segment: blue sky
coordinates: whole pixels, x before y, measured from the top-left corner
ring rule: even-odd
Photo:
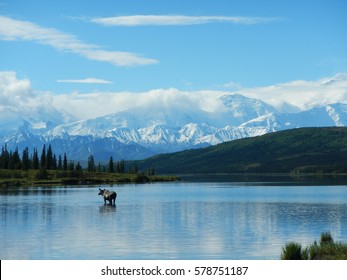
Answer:
[[[31,87],[40,91],[48,91],[58,94],[103,92],[141,92],[155,89],[176,88],[182,90],[230,90],[240,87],[260,87],[297,80],[315,80],[347,71],[347,0],[291,0],[174,0],[98,0],[94,1],[72,0],[49,1],[37,0],[0,0],[0,71],[14,71],[19,78],[30,79]]]

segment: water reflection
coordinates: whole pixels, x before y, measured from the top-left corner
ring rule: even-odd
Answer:
[[[330,231],[335,240],[347,242],[347,187],[341,186],[291,187],[283,186],[244,186],[226,183],[177,183],[171,184],[112,186],[118,192],[117,205],[105,205],[96,194],[99,186],[71,188],[53,187],[49,189],[30,188],[17,190],[1,191],[0,213],[1,217],[0,226],[0,259],[278,259],[283,245],[291,240],[307,244],[318,238],[323,231]]]
[[[261,186],[282,185],[280,186],[289,185],[301,185],[309,186],[307,185],[315,186],[324,185],[346,185],[347,179],[347,175],[321,175],[321,176],[306,174],[261,174],[252,174],[248,173],[244,174],[230,174],[226,173],[224,174],[184,174],[180,175],[183,181],[188,182],[208,182],[212,183],[219,182],[227,182],[231,184],[241,185]]]
[[[50,196],[54,195],[58,193],[64,193],[66,194],[69,190],[66,188],[58,188],[52,187],[48,188],[42,187],[15,187],[17,188],[11,187],[6,187],[8,188],[1,189],[0,192],[0,196]]]
[[[112,204],[113,205],[105,204],[99,207],[100,214],[101,213],[115,213],[117,208],[117,206]]]

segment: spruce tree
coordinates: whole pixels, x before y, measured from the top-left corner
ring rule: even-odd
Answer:
[[[22,163],[19,155],[18,147],[16,147],[15,151],[12,155],[12,159],[13,169],[17,170],[21,169],[21,168]]]
[[[23,151],[22,156],[22,170],[26,171],[30,168],[29,157],[29,150],[27,146]]]
[[[118,172],[120,173],[124,173],[125,171],[125,161],[123,160],[122,159],[119,163],[119,168]]]
[[[32,168],[36,170],[38,170],[40,166],[38,154],[38,152],[36,148],[34,148],[34,150],[32,162]]]
[[[68,167],[67,158],[66,153],[64,153],[63,166],[63,170],[66,171],[67,171]]]
[[[95,172],[96,169],[93,155],[91,153],[88,158],[88,172]]]
[[[45,165],[47,169],[53,169],[53,154],[51,146],[51,144],[49,144],[49,145],[46,156],[46,163]]]
[[[61,155],[59,155],[58,164],[57,168],[58,170],[62,170],[63,168]]]
[[[42,168],[46,168],[46,147],[44,143],[41,154],[40,167]]]
[[[52,167],[53,170],[57,170],[57,159],[55,154],[53,154],[53,158]]]
[[[82,177],[83,173],[83,170],[81,164],[80,166],[80,162],[78,162],[76,166],[76,176],[78,177]]]
[[[100,161],[97,166],[96,172],[97,171],[98,172],[102,172],[102,169]]]
[[[0,159],[0,168],[3,169],[9,169],[9,161],[10,157],[9,153],[7,149],[7,144],[5,144],[5,147],[2,147],[2,151]]]
[[[114,173],[114,164],[112,156],[110,158],[108,167],[109,173]]]
[[[74,177],[75,175],[75,165],[74,161],[71,161],[71,159],[68,165],[69,173],[70,178],[71,177]]]

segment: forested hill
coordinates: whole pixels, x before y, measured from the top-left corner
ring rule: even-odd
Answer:
[[[302,128],[283,131],[267,134],[262,136],[237,140],[206,148],[191,150],[152,157],[138,163],[139,167],[143,169],[154,167],[157,173],[174,173],[178,174],[183,173],[347,173],[347,127],[327,127],[325,128]]]

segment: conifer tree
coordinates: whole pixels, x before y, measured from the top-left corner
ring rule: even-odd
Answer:
[[[40,167],[42,168],[46,168],[46,147],[44,143],[41,154]]]
[[[34,150],[32,162],[32,168],[36,170],[38,170],[40,166],[39,161],[38,152],[36,148],[34,148]]]
[[[30,168],[29,157],[29,150],[27,146],[23,151],[22,156],[22,170],[26,171]]]
[[[120,160],[122,161],[118,162],[117,167],[118,170],[116,170],[120,173],[124,173],[125,171],[125,162],[124,160]]]
[[[67,158],[66,153],[64,153],[63,166],[63,170],[66,171],[67,171],[68,167]]]
[[[47,150],[46,159],[45,165],[47,169],[53,169],[53,154],[51,146],[51,145],[50,143]]]
[[[74,161],[70,160],[69,165],[68,163],[68,168],[70,176],[70,177],[74,177],[75,175],[75,165]]]
[[[55,170],[57,169],[57,159],[55,154],[53,154],[53,156],[52,169]]]
[[[96,170],[94,159],[93,155],[91,153],[88,158],[88,169],[87,167],[88,172],[95,172]]]
[[[19,154],[18,147],[16,147],[15,151],[12,155],[12,160],[13,168],[11,168],[17,170],[21,169],[21,164],[22,164]]]
[[[5,147],[2,147],[2,151],[0,159],[0,168],[5,169],[9,169],[9,161],[10,157],[9,153],[7,149],[7,145],[5,143]]]
[[[114,171],[114,164],[112,156],[111,155],[109,162],[108,169],[109,173],[113,173]]]
[[[14,169],[13,160],[13,154],[11,150],[9,153],[9,156],[8,169],[13,170]]]
[[[97,166],[96,172],[97,171],[98,172],[102,172],[102,169],[100,161]]]
[[[58,170],[62,170],[63,168],[61,155],[59,155],[58,164],[57,168]]]
[[[80,162],[78,162],[76,166],[76,173],[77,177],[81,177],[83,174],[83,170],[81,164],[80,166]]]

